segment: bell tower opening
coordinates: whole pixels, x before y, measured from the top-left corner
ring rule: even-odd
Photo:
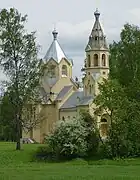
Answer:
[[[94,57],[93,62],[95,63],[93,63],[95,67],[98,66],[98,54],[94,54]]]
[[[102,66],[106,66],[106,55],[104,54],[102,54]]]
[[[56,77],[56,66],[52,64],[50,64],[48,69],[48,73],[47,71],[49,77],[53,77],[52,78]]]
[[[68,74],[67,70],[67,66],[65,65],[63,65],[62,68],[62,76],[67,76]]]

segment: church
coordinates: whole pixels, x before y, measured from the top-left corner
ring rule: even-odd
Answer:
[[[83,109],[89,111],[92,116],[94,106],[96,105],[92,102],[99,92],[98,85],[104,78],[107,79],[109,72],[109,51],[104,32],[100,23],[100,14],[97,9],[94,14],[95,18],[94,24],[91,32],[88,39],[88,43],[85,48],[85,59],[82,70],[84,72],[84,76],[82,80],[82,90],[79,86],[79,83],[73,79],[72,68],[73,70],[74,62],[70,59],[69,59],[61,47],[57,39],[58,33],[55,29],[52,33],[53,37],[53,41],[48,50],[43,60],[43,63],[45,67],[45,71],[44,75],[40,81],[40,91],[42,102],[39,106],[38,110],[42,115],[42,119],[37,127],[27,134],[23,132],[23,137],[31,138],[38,142],[43,142],[44,138],[52,129],[56,121],[74,118],[78,115],[82,108]],[[106,132],[107,120],[103,117],[97,117],[98,125],[101,129],[101,133],[102,137],[106,136]]]

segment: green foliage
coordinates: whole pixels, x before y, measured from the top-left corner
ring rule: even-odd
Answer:
[[[120,35],[121,38],[119,42],[115,42],[111,45],[110,46],[110,77],[113,79],[117,79],[121,85],[126,87],[126,91],[128,94],[129,98],[132,98],[130,97],[137,99],[139,96],[140,86],[140,60],[139,62],[140,56],[140,50],[139,52],[140,44],[140,31],[139,27],[133,25],[127,24],[125,24],[123,29]]]
[[[86,127],[88,131],[88,135],[86,139],[87,143],[88,148],[87,146],[88,151],[87,149],[87,154],[89,157],[92,156],[96,156],[97,154],[99,144],[100,140],[99,131],[97,127],[97,123],[95,118],[92,117],[88,111],[82,110],[81,109],[80,115],[81,119],[85,122]]]
[[[119,109],[121,111],[126,104],[121,101],[127,102],[127,98],[125,93],[125,89],[121,87],[121,86],[117,80],[117,79],[112,80],[108,79],[109,80],[104,80],[104,82],[100,84],[99,85],[100,94],[97,97],[94,101],[97,106],[95,114],[102,115],[104,111],[104,113],[109,115],[110,117],[112,114],[114,110],[114,113],[117,113],[117,111],[115,110]],[[123,112],[119,112],[118,114],[124,114]]]
[[[51,161],[49,162],[56,161],[56,156],[54,152],[53,151],[49,146],[46,145],[44,146],[37,147],[39,148],[33,153],[32,158],[33,161],[46,161],[48,162]]]
[[[59,121],[57,122],[55,127],[53,133],[46,137],[46,144],[50,147],[51,147],[53,151],[59,159],[64,157],[64,158],[68,159],[85,156],[87,151],[87,143],[86,139],[88,135],[88,132],[85,125],[84,121],[83,121],[79,119],[73,119],[69,120],[70,119],[63,121]]]
[[[138,102],[133,100],[130,101],[127,97],[127,93],[125,92],[125,88],[121,88],[123,87],[115,80],[109,80],[104,82],[104,84],[100,84],[99,87],[101,92],[97,97],[95,101],[95,102],[97,106],[96,113],[97,115],[101,115],[105,113],[108,117],[108,136],[106,141],[101,148],[103,148],[102,151],[106,151],[105,152],[106,157],[122,157],[139,156],[140,150],[140,124],[139,120],[140,114],[139,104]]]
[[[102,153],[103,153],[108,157],[117,157],[140,156],[140,123],[139,119],[140,115],[140,71],[140,53],[139,49],[140,45],[140,31],[139,27],[133,25],[125,24],[120,35],[120,42],[114,42],[110,47],[110,76],[109,80],[104,82],[104,84],[99,85],[100,95],[96,98],[95,102],[98,108],[96,110],[96,114],[101,116],[104,114],[108,114],[108,126],[109,124],[108,133],[108,137],[106,141],[101,148]]]
[[[13,122],[15,118],[14,110],[14,106],[12,105],[10,99],[9,101],[10,96],[6,93],[5,93],[1,100],[0,109],[0,139],[6,141],[16,141],[16,135],[15,131],[16,131],[15,123],[13,123]]]
[[[24,124],[22,117],[23,108],[28,102],[35,101],[38,99],[37,89],[39,85],[39,80],[42,73],[40,65],[40,61],[37,58],[38,48],[36,44],[36,38],[34,32],[28,34],[24,27],[27,20],[27,15],[23,16],[14,8],[10,8],[10,10],[2,9],[0,13],[0,65],[4,68],[4,72],[8,78],[8,82],[6,82],[7,93],[10,94],[10,103],[13,105],[14,109],[15,118],[14,118],[12,123],[14,123],[16,128],[17,149],[20,149],[20,141],[21,129]]]
[[[39,148],[37,152],[35,153],[34,157],[38,160],[46,160],[48,161],[52,159],[57,161],[62,160],[69,160],[75,158],[91,156],[95,155],[97,151],[98,145],[98,137],[96,134],[94,121],[92,117],[90,116],[88,112],[82,111],[79,118],[69,119],[68,119],[64,121],[58,121],[55,126],[53,132],[45,138],[45,141],[47,145],[45,148]]]

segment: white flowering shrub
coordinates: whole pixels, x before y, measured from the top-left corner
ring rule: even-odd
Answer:
[[[34,160],[53,161],[58,161],[72,159],[72,158],[85,157],[95,156],[97,154],[98,150],[99,141],[98,134],[96,128],[96,123],[95,119],[93,119],[87,111],[81,111],[80,116],[81,117],[77,118],[57,121],[55,125],[52,133],[47,136],[46,136],[45,140],[46,142],[46,146],[40,147],[38,149],[33,156]]]
[[[88,149],[88,147],[87,138],[89,134],[89,130],[87,128],[86,124],[83,120],[79,118],[74,118],[76,119],[68,119],[64,121],[61,120],[56,123],[54,129],[53,133],[46,137],[46,142],[48,146],[52,148],[54,153],[55,153],[59,156],[62,156],[66,158],[71,157],[69,158],[85,156]]]

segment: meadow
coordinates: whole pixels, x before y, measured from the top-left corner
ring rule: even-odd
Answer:
[[[35,144],[26,144],[22,146],[23,150],[19,151],[15,150],[15,143],[5,143],[1,142],[0,145],[0,180],[127,180],[131,179],[135,180],[140,179],[140,159],[115,160],[114,161],[108,160],[92,160],[86,161],[81,159],[77,159],[69,162],[61,163],[53,163],[31,162],[31,154],[36,150],[39,145]]]

